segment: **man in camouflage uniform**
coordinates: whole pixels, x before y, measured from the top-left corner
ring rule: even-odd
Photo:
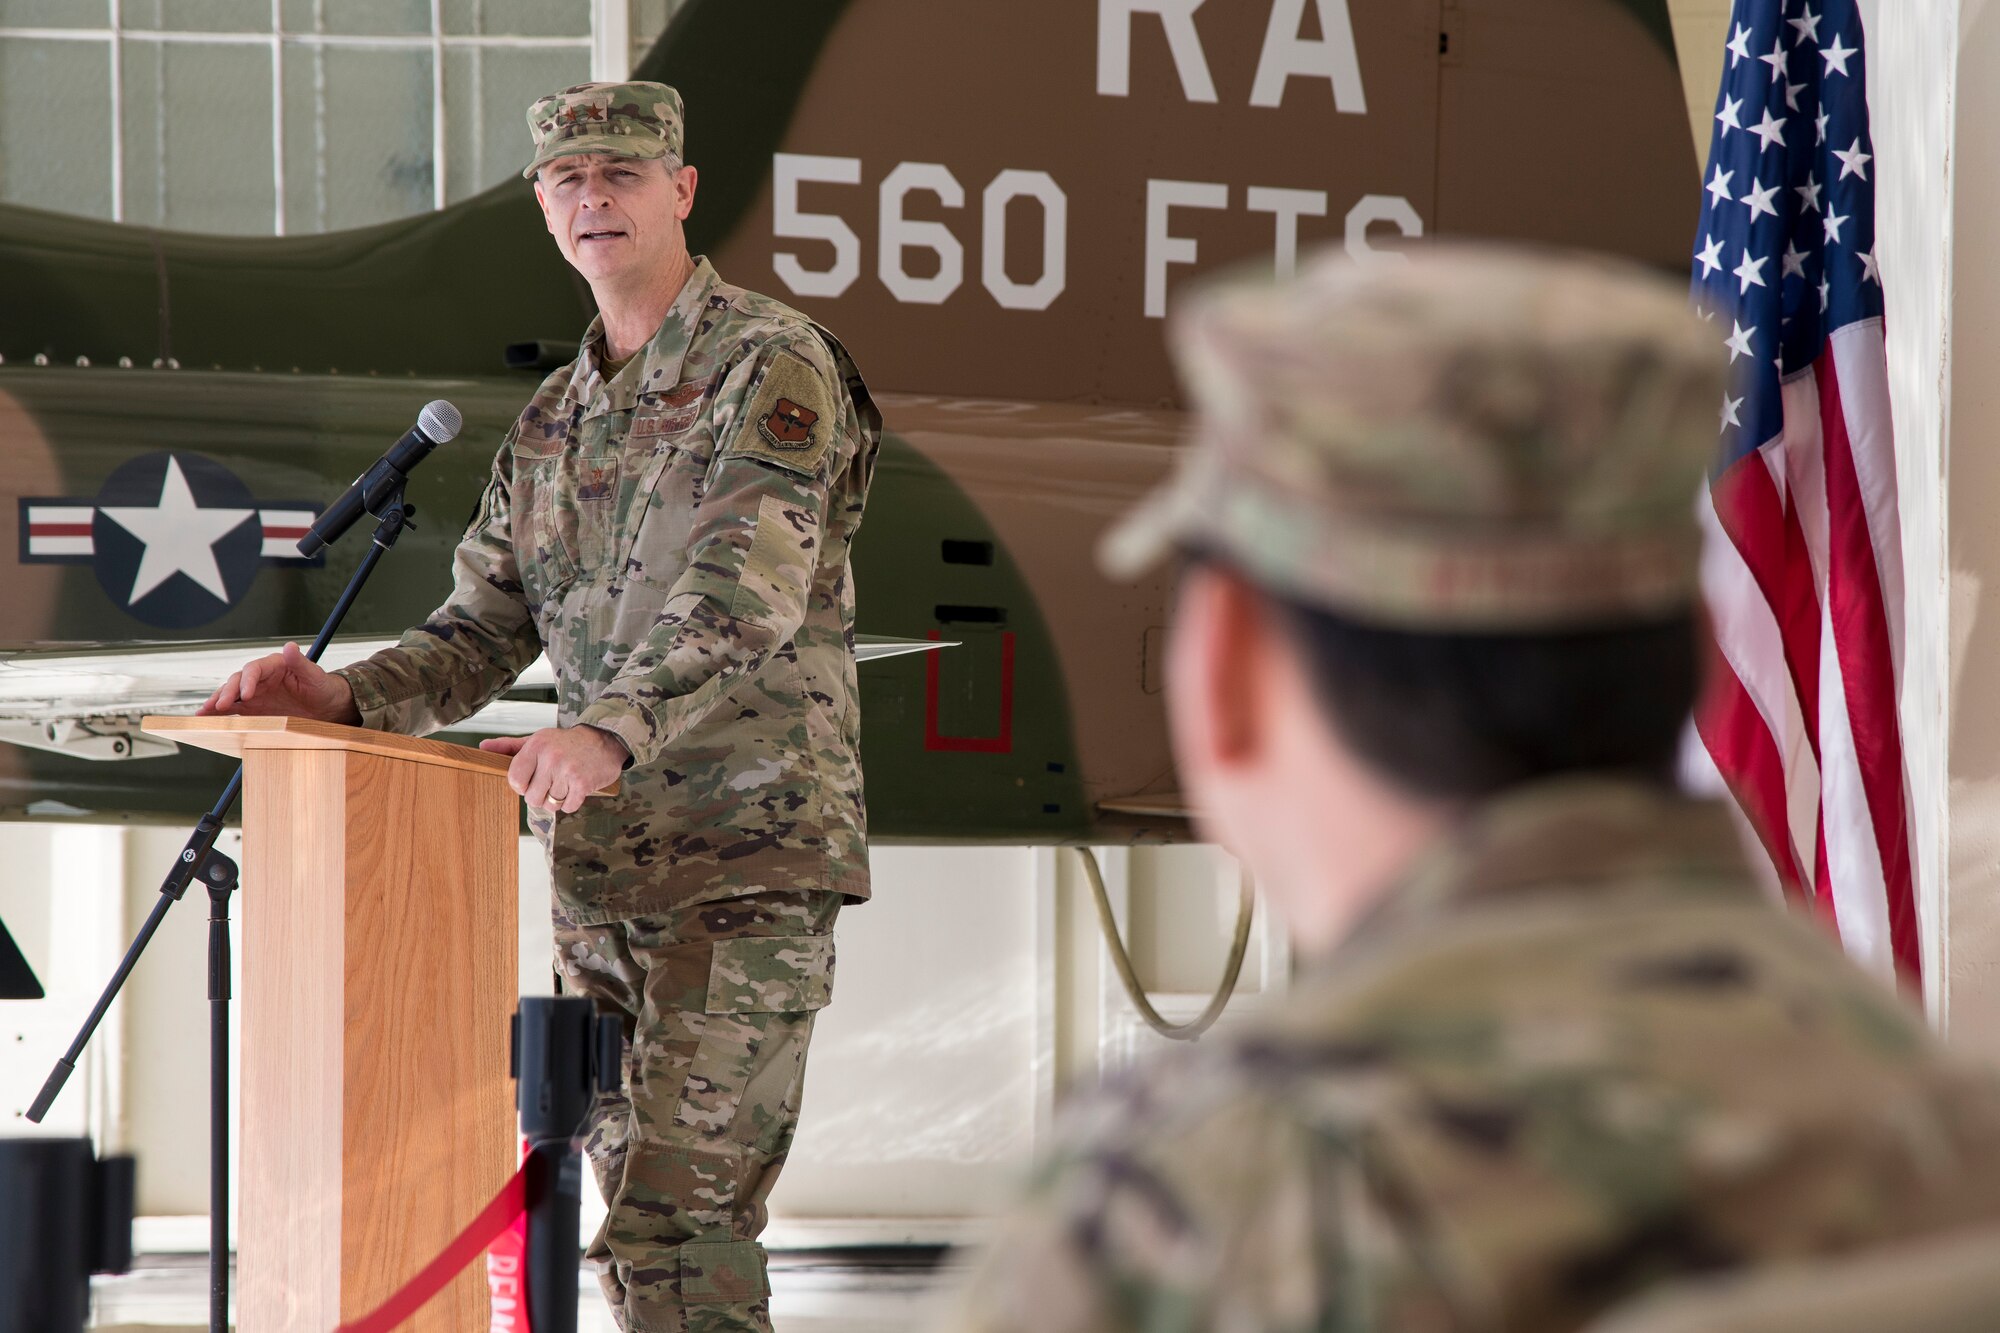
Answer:
[[[1199,414],[1199,437],[1174,480],[1105,546],[1114,569],[1131,572],[1175,550],[1186,560],[1169,659],[1170,706],[1181,775],[1207,833],[1242,856],[1313,966],[1277,1008],[1149,1068],[1088,1107],[942,1327],[960,1333],[1570,1330],[1664,1280],[1839,1252],[2000,1217],[2000,1083],[1946,1061],[1913,1007],[1853,967],[1811,921],[1787,917],[1756,887],[1724,809],[1675,794],[1672,761],[1698,676],[1695,492],[1712,449],[1723,378],[1718,335],[1689,316],[1679,286],[1617,264],[1501,249],[1436,250],[1389,268],[1323,258],[1290,283],[1238,282],[1191,301],[1174,324],[1177,355]]]
[[[807,1039],[833,981],[832,923],[841,902],[868,896],[849,558],[880,436],[880,418],[852,361],[832,335],[778,302],[726,284],[684,241],[697,172],[682,162],[683,108],[677,92],[659,83],[587,84],[538,100],[528,113],[537,152],[527,170],[561,252],[590,283],[600,309],[575,361],[545,380],[505,440],[477,512],[456,552],[451,599],[396,646],[337,673],[322,673],[291,647],[232,676],[206,711],[306,714],[418,735],[461,721],[503,692],[538,653],[547,652],[558,679],[558,727],[484,746],[515,755],[510,777],[550,858],[559,969],[567,988],[622,1016],[630,1037],[626,1092],[595,1107],[587,1141],[610,1215],[590,1249],[621,1327],[653,1333],[769,1328],[765,1255],[755,1241],[796,1124]]]

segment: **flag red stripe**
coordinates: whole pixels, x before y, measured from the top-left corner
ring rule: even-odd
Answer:
[[[1761,454],[1748,455],[1714,482],[1712,491],[1719,522],[1740,554],[1775,617],[1784,647],[1785,663],[1804,717],[1818,716],[1820,608],[1811,576],[1804,535],[1796,516],[1785,503]],[[1817,758],[1819,738],[1810,726],[1806,732]]]
[[[1776,744],[1759,710],[1728,662],[1715,653],[1701,704],[1696,713],[1697,730],[1720,772],[1776,867],[1785,896],[1795,902],[1806,900],[1807,894],[1792,846],[1788,820],[1784,765]]]
[[[1812,900],[1812,909],[1824,922],[1836,939],[1840,938],[1838,910],[1835,895],[1832,890],[1825,824],[1824,804],[1820,804],[1816,820],[1814,884],[1815,890]]]
[[[1833,356],[1828,352],[1814,366],[1819,387],[1829,523],[1828,602],[1851,727],[1885,883],[1892,950],[1900,977],[1914,986],[1922,973],[1903,796],[1903,763],[1891,647],[1884,599],[1843,409]]]

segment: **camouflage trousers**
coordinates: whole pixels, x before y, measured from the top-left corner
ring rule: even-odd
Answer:
[[[832,928],[842,896],[826,891],[766,892],[602,925],[578,926],[555,912],[556,961],[566,992],[592,997],[600,1012],[620,1016],[627,1036],[624,1091],[600,1098],[589,1123],[587,1149],[610,1212],[588,1250],[617,1322],[627,1333],[740,1333],[770,1329],[765,1254],[756,1240],[767,1220],[767,1199],[785,1160],[797,1123],[806,1052],[815,1013],[829,1001],[834,963]]]

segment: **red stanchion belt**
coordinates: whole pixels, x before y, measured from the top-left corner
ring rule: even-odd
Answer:
[[[334,1333],[389,1333],[416,1313],[483,1252],[488,1252],[488,1284],[492,1299],[494,1333],[532,1333],[525,1293],[526,1216],[532,1202],[529,1176],[536,1159],[529,1156],[488,1205],[431,1261],[371,1313],[340,1325]]]

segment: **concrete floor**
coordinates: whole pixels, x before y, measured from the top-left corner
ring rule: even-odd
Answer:
[[[871,1254],[867,1263],[824,1254],[778,1254],[771,1255],[773,1322],[778,1333],[913,1333],[922,1327],[940,1289],[951,1279],[952,1269],[923,1262],[901,1262]],[[204,1255],[142,1255],[129,1274],[95,1279],[91,1328],[99,1333],[178,1333],[207,1327],[207,1261]],[[591,1273],[580,1273],[578,1333],[617,1333]]]

